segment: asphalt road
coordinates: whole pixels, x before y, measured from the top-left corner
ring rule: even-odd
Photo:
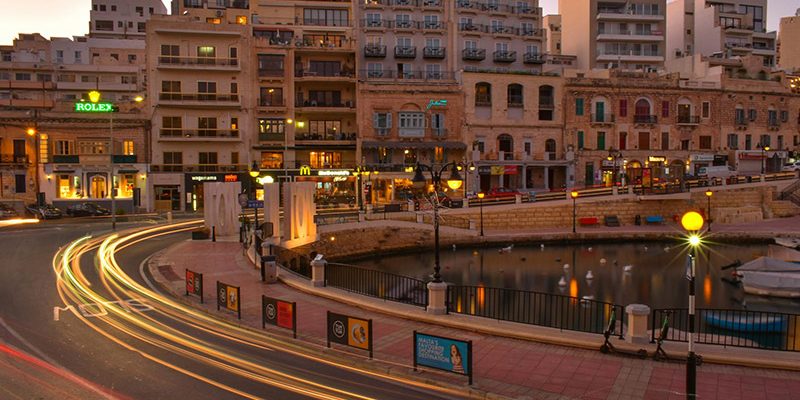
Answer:
[[[283,383],[300,378],[323,385],[323,392],[337,398],[416,399],[447,398],[436,394],[301,357],[269,345],[260,348],[214,334],[203,328],[159,312],[146,313],[152,324],[199,342],[219,356],[194,357],[191,347],[177,345],[172,348],[148,334],[146,329],[117,317],[81,319],[69,312],[60,312],[58,321],[54,320],[54,307],[65,306],[56,289],[56,278],[52,265],[53,255],[64,245],[88,233],[95,235],[107,232],[109,224],[90,222],[51,223],[33,227],[0,228],[0,353],[0,398],[68,398],[89,399],[106,397],[140,399],[231,399],[247,397],[278,399],[311,398],[320,396],[297,390],[285,390]],[[189,237],[187,232],[145,241],[120,252],[116,257],[120,267],[135,280],[143,284],[139,264],[152,253]],[[81,258],[81,270],[96,292],[111,296],[101,282],[95,267],[94,251]],[[271,371],[255,377],[233,372],[218,361],[230,356]],[[119,228],[132,227],[134,223],[122,223]]]

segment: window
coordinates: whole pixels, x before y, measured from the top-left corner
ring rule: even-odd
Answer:
[[[96,21],[95,22],[95,30],[100,31],[113,31],[114,29],[114,25],[113,21],[105,20],[98,20]]]
[[[625,99],[623,99],[619,101],[619,113],[620,117],[627,117],[627,100]]]
[[[424,28],[427,29],[440,29],[441,27],[439,22],[438,15],[425,15],[423,19],[424,21]]]
[[[770,126],[774,126],[778,125],[778,114],[776,110],[772,109],[771,109],[769,110],[768,111],[768,125]]]
[[[480,152],[482,155],[485,151],[485,143],[483,138],[478,138],[473,145],[473,151],[476,150]]]
[[[507,103],[508,107],[523,107],[523,86],[519,84],[510,84],[507,88]]]
[[[749,120],[752,121],[756,121],[757,117],[757,110],[755,109],[749,109]]]
[[[485,82],[481,82],[476,84],[475,89],[475,106],[491,106],[491,85]]]
[[[182,117],[176,116],[162,116],[162,121],[161,136],[180,136],[182,133]]]
[[[285,127],[286,121],[282,118],[258,118],[258,129],[260,134],[278,134],[283,135],[285,132]]]
[[[661,150],[669,150],[669,132],[665,132],[667,131],[661,133]]]
[[[197,81],[198,100],[212,100],[216,98],[215,94],[217,93],[216,82]]]
[[[681,140],[681,150],[685,150],[686,151],[690,150],[690,140],[686,139],[687,140]]]
[[[161,51],[159,59],[159,63],[178,63],[179,61],[180,50],[178,45],[165,45],[161,44]]]
[[[392,125],[392,112],[374,112],[373,115],[373,128],[375,129],[376,135],[383,136],[388,135],[391,129]]]
[[[231,82],[230,85],[230,93],[233,94],[238,94],[238,83],[234,82]]]
[[[37,81],[40,82],[51,82],[52,80],[52,75],[50,74],[44,74],[40,73],[38,74],[37,75]]]
[[[318,140],[316,139],[333,140],[344,140],[345,138],[341,129],[341,120],[310,120],[309,123],[308,133],[311,135],[311,139]]]
[[[73,141],[65,140],[55,140],[53,144],[53,155],[75,155],[74,143]]]
[[[575,101],[575,109],[576,107],[575,115],[578,116],[583,116],[584,114],[584,99],[582,98],[576,98]]]
[[[341,62],[337,61],[321,61],[311,60],[309,63],[309,71],[318,76],[326,76],[331,77],[340,76],[341,68]]]
[[[526,140],[523,145],[524,149],[524,152],[527,156],[531,156],[532,152],[532,145],[531,141],[527,140]]]
[[[336,152],[324,151],[326,152],[311,151],[309,154],[309,163],[312,168],[337,168],[341,167],[342,161],[342,152]]]
[[[206,23],[213,24],[221,24],[221,18],[215,18],[209,17],[207,18],[206,19]]]
[[[784,137],[783,135],[779,135],[778,137],[777,135],[777,149],[783,149],[784,147]]]
[[[202,171],[202,165],[215,165],[218,163],[217,152],[198,152],[198,162],[201,166]]]
[[[605,150],[605,132],[597,132],[597,150]]]
[[[499,152],[503,152],[504,154],[502,159],[513,159],[513,155],[514,147],[513,139],[510,135],[506,134],[502,134],[498,136],[497,143],[497,148]]]
[[[746,135],[745,136],[745,150],[752,150],[752,135],[748,134]]]
[[[161,93],[160,97],[165,100],[176,100],[180,99],[181,87],[181,81],[162,81],[162,86]]]
[[[635,106],[635,114],[636,116],[645,117],[650,116],[650,102],[645,99],[640,99],[636,101]]]
[[[708,135],[701,135],[699,138],[699,148],[702,149],[706,150],[711,149],[712,145],[712,137]]]
[[[284,56],[278,55],[274,55],[258,54],[258,70],[259,76],[284,76]]]
[[[710,102],[706,101],[703,101],[702,104],[701,113],[701,117],[705,119],[710,118]]]
[[[648,132],[639,132],[638,137],[638,149],[641,150],[649,150],[650,148],[650,133]]]
[[[398,112],[399,126],[399,137],[420,137],[424,136],[425,114],[421,112]]]
[[[284,106],[283,93],[283,89],[279,87],[261,87],[260,90],[260,106]]]
[[[627,132],[619,132],[618,137],[619,141],[618,145],[619,150],[626,150],[627,148]]]
[[[742,108],[738,108],[738,106],[735,110],[735,123],[741,125],[745,124],[746,123],[745,110]]]
[[[378,78],[383,77],[383,64],[379,63],[367,63],[367,74],[369,78]]]
[[[438,137],[442,137],[446,136],[445,114],[441,113],[436,113],[431,116],[431,126],[432,134]]]
[[[781,111],[780,112],[780,120],[783,122],[788,122],[789,116],[789,115],[788,111],[784,110],[783,110]]]
[[[88,140],[84,141],[79,141],[78,146],[78,154],[84,154],[88,155],[97,154],[108,154],[109,142],[100,140],[96,141],[91,141]]]
[[[348,10],[328,9],[312,9],[308,8],[304,10],[304,24],[307,25],[330,26],[348,26],[349,22],[349,15]]]
[[[30,81],[31,79],[31,74],[29,73],[15,73],[15,80],[22,81]]]
[[[143,7],[135,7],[135,11],[140,17],[143,16],[144,16],[144,12]]]
[[[16,174],[15,177],[15,192],[18,193],[24,193],[26,192],[26,188],[25,181],[26,175],[24,174]]]
[[[239,130],[238,117],[232,117],[230,121],[230,128],[231,136],[238,136]]]
[[[662,118],[668,118],[670,114],[670,102],[668,101],[662,101]]]
[[[239,152],[231,152],[231,159],[230,163],[234,165],[239,164]]]
[[[397,14],[395,20],[395,27],[398,28],[411,28],[412,26],[410,15],[406,14]]]
[[[728,134],[727,137],[727,145],[728,149],[734,150],[738,149],[738,135],[736,134]]]
[[[554,99],[554,88],[548,85],[544,85],[539,87],[538,91],[539,97],[538,96],[539,108],[539,120],[544,121],[552,121],[554,116],[554,110],[555,106]]]
[[[761,135],[760,138],[759,144],[761,148],[767,147],[771,146],[771,139],[770,135]]]
[[[127,155],[130,156],[135,155],[134,145],[134,141],[130,140],[124,140],[123,143],[123,155]]]
[[[278,169],[282,168],[283,164],[283,154],[278,152],[261,152],[261,168],[268,169]]]
[[[217,136],[217,117],[198,117],[198,136],[203,136],[212,137]]]
[[[585,148],[585,144],[584,131],[577,131],[577,147],[580,151],[581,150]]]
[[[128,59],[128,63],[130,63],[132,64],[136,62],[137,58],[138,57],[134,54],[129,54],[127,58]]]
[[[213,46],[197,46],[197,56],[199,64],[213,64],[216,57],[216,48]]]
[[[143,33],[146,32],[146,23],[144,22],[138,22],[137,25],[137,32]]]

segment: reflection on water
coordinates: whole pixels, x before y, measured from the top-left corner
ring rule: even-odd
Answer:
[[[554,245],[536,246],[515,246],[511,252],[499,252],[499,248],[443,248],[441,252],[442,278],[448,283],[477,286],[510,288],[582,297],[587,296],[596,300],[624,305],[636,303],[646,304],[653,308],[688,307],[688,292],[685,274],[687,249],[682,244],[649,242],[645,244],[598,244],[567,246]],[[723,271],[719,268],[738,259],[744,263],[767,253],[766,245],[737,245],[715,244],[699,250],[696,269],[697,277],[698,307],[715,308],[742,308],[741,302],[746,301],[749,310],[796,312],[800,302],[774,299],[745,297],[742,290],[724,282],[719,278],[731,276],[731,270]],[[362,260],[358,265],[428,281],[433,269],[434,257],[432,252],[387,256],[377,259]],[[587,273],[594,278],[587,280]]]

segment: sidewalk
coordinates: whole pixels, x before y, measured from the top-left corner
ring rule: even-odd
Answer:
[[[460,315],[438,316],[468,329],[439,326],[369,310],[380,308],[393,314],[415,318],[427,315],[419,308],[345,293],[336,289],[321,288],[329,298],[351,299],[356,306],[313,295],[282,283],[266,285],[259,281],[259,272],[245,258],[239,243],[198,241],[186,241],[156,255],[150,269],[154,278],[175,296],[222,318],[236,318],[223,311],[216,311],[215,281],[241,286],[242,323],[261,330],[260,296],[264,294],[297,303],[298,341],[315,344],[318,350],[324,348],[326,339],[326,310],[373,319],[375,359],[385,365],[379,369],[459,386],[467,387],[465,377],[426,370],[418,373],[412,372],[412,334],[414,330],[437,335],[473,341],[475,380],[474,389],[514,398],[533,399],[567,398],[588,399],[684,399],[685,365],[678,363],[669,363],[603,354],[598,351],[496,336],[480,333],[480,325],[507,328],[512,335],[522,325]],[[698,399],[800,399],[800,372],[749,368],[705,363],[698,368]],[[184,298],[183,272],[185,267],[204,274],[206,301],[203,306],[194,298]],[[534,331],[544,335],[564,337],[587,343],[596,342],[597,348],[602,342],[602,336],[560,331],[547,328],[523,326],[525,331]],[[366,357],[365,352],[339,347],[337,351],[324,351],[338,357]],[[291,332],[268,326],[266,330],[275,336],[283,336],[291,340]],[[668,352],[677,355],[685,354],[685,344],[671,343]],[[293,286],[307,283],[289,274],[285,279]],[[170,265],[162,269],[157,265]],[[734,352],[742,349],[724,350]]]

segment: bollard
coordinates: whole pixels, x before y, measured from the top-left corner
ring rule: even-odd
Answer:
[[[320,255],[310,262],[312,269],[312,277],[311,282],[313,287],[321,287],[325,286],[325,267],[327,263]]]
[[[277,268],[276,257],[272,255],[265,255],[261,257],[261,278],[262,282],[271,283],[277,282]]]
[[[522,195],[520,194],[516,194],[515,197],[515,204],[522,204]]]
[[[426,310],[429,314],[442,315],[447,313],[446,300],[447,284],[444,282],[430,282],[427,284],[428,294],[428,299],[429,299]]]
[[[169,211],[167,213],[167,223],[170,224],[172,223],[173,217],[172,213],[173,212]]]
[[[216,242],[215,226],[212,226],[212,242]]]
[[[648,333],[648,322],[650,313],[650,309],[647,305],[637,304],[629,304],[625,309],[628,317],[627,320],[627,327],[626,342],[631,343],[644,344],[649,342],[650,336]]]

